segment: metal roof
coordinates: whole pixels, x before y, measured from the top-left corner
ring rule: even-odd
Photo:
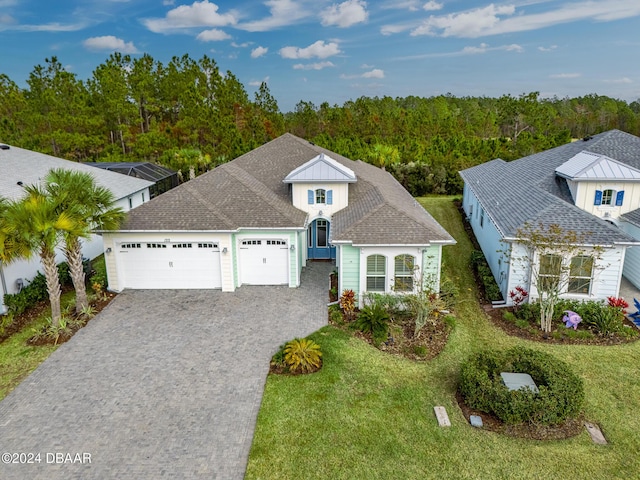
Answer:
[[[333,182],[352,183],[357,181],[355,173],[347,167],[341,164],[324,153],[320,154],[294,170],[287,175],[284,180],[285,183],[312,182]]]
[[[636,169],[623,164],[605,155],[597,154],[586,151],[582,151],[574,156],[555,169],[557,174],[565,178],[573,180],[598,180],[625,181],[640,180],[640,172]]]

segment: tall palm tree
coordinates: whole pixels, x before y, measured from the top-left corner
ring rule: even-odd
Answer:
[[[46,176],[44,180],[46,193],[57,202],[59,212],[68,212],[77,223],[79,229],[62,231],[63,249],[69,267],[69,271],[76,293],[76,312],[81,313],[88,305],[85,280],[85,275],[82,257],[82,238],[89,238],[93,230],[108,230],[117,228],[125,218],[125,212],[120,208],[114,206],[115,198],[110,190],[97,184],[91,175],[83,172],[61,169],[52,169]]]
[[[0,235],[2,256],[3,260],[12,261],[18,258],[30,258],[37,252],[40,257],[44,272],[51,308],[52,324],[58,326],[61,319],[61,308],[60,303],[61,289],[55,255],[55,250],[61,238],[61,232],[71,232],[82,233],[72,215],[58,209],[57,202],[36,186],[28,186],[27,195],[21,200],[3,202],[2,220],[0,224]]]
[[[397,147],[378,143],[375,143],[372,147],[369,153],[369,157],[373,164],[386,171],[386,167],[398,163],[400,160],[400,155]]]

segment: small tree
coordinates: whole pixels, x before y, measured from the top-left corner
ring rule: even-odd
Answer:
[[[517,230],[517,244],[524,246],[524,251],[521,255],[510,252],[510,262],[518,264],[526,271],[530,271],[531,286],[535,288],[541,312],[540,325],[542,330],[547,333],[551,331],[554,309],[561,295],[567,293],[588,294],[595,274],[596,267],[604,251],[603,247],[590,245],[588,241],[589,233],[567,230],[557,224],[547,224],[539,223],[535,225],[526,222],[523,227]]]

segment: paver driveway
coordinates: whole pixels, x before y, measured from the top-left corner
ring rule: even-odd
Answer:
[[[229,480],[243,478],[271,355],[285,340],[307,335],[326,324],[326,304],[330,264],[315,263],[304,270],[301,288],[275,287],[242,287],[232,294],[215,291],[126,291],[70,341],[55,352],[15,390],[0,403],[0,453],[40,453],[40,464],[0,464],[0,479],[115,479],[200,478]],[[83,453],[90,454],[91,464],[55,464],[61,460],[83,460]]]

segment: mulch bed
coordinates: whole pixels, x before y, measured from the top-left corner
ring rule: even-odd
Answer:
[[[393,355],[400,356],[417,361],[424,361],[433,359],[445,348],[451,329],[444,321],[438,321],[433,324],[429,323],[422,328],[416,337],[414,334],[414,319],[401,317],[392,320],[390,331],[393,338],[377,347],[381,350]],[[351,333],[357,338],[375,346],[371,335],[350,328],[350,322],[339,324],[329,322],[335,326]]]
[[[38,303],[20,315],[16,316],[12,324],[6,327],[0,339],[1,343],[30,324],[44,313],[50,306],[48,300],[38,302]],[[69,327],[69,334],[60,336],[57,340],[45,337],[33,337],[27,340],[27,344],[33,346],[60,344],[69,340],[77,331],[88,323],[89,319],[86,319],[80,322],[71,322],[75,325]],[[95,299],[89,303],[93,308],[96,315],[111,302],[116,295],[115,293],[108,292],[101,298]],[[71,287],[64,287],[63,292],[70,291]]]
[[[500,420],[492,415],[472,409],[465,404],[461,395],[456,392],[456,398],[465,418],[470,422],[470,415],[476,415],[482,418],[483,425],[481,429],[514,437],[538,440],[560,440],[570,438],[579,435],[584,429],[584,418],[570,419],[561,424],[553,426],[549,426],[529,424],[509,425],[505,424]]]
[[[617,345],[635,342],[640,340],[640,336],[628,337],[619,335],[603,336],[595,335],[589,338],[571,338],[562,334],[567,330],[562,323],[549,334],[544,332],[539,328],[526,329],[520,328],[513,323],[505,320],[503,315],[505,311],[513,311],[512,307],[494,308],[490,305],[484,304],[483,309],[491,320],[493,324],[497,326],[510,336],[514,336],[528,340],[550,344],[601,345],[599,346]],[[624,324],[634,329],[638,328],[625,317]]]

